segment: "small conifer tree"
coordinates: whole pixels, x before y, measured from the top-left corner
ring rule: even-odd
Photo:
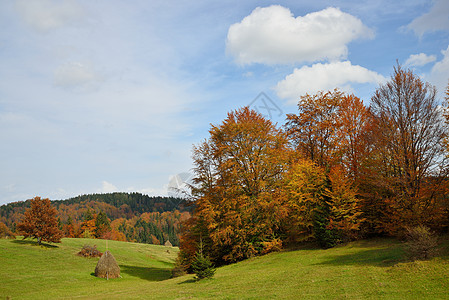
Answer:
[[[192,268],[196,276],[195,275],[195,280],[199,281],[200,280],[206,278],[211,278],[214,276],[215,272],[215,268],[214,268],[212,263],[209,258],[203,254],[203,247],[202,240],[200,237],[200,244],[199,251],[196,253],[195,258],[192,264]]]

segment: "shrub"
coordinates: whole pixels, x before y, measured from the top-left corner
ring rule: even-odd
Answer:
[[[0,238],[6,238],[15,239],[16,237],[14,233],[2,222],[0,222]]]
[[[406,228],[406,252],[410,259],[417,260],[422,260],[429,259],[436,254],[437,242],[437,237],[432,233],[428,227],[421,225],[414,227],[410,228]]]
[[[215,268],[213,267],[212,263],[209,258],[209,257],[203,255],[202,252],[197,252],[197,253],[193,262],[192,265],[193,270],[196,275],[195,278],[196,281],[206,278],[212,278],[215,272]]]
[[[92,246],[90,245],[84,245],[80,252],[79,251],[77,255],[85,257],[101,257],[103,253],[101,253],[96,247],[98,246],[94,245]]]

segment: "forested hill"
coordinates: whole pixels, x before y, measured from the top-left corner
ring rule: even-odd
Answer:
[[[83,195],[65,200],[58,200],[52,201],[56,208],[58,208],[60,204],[68,205],[75,204],[79,204],[89,202],[103,202],[118,208],[122,207],[124,205],[128,206],[131,212],[136,215],[148,212],[164,212],[177,210],[182,211],[186,210],[187,208],[185,201],[180,198],[156,196],[157,197],[152,197],[138,193],[123,193],[115,192],[117,193],[97,194],[93,194]]]
[[[179,227],[182,220],[189,218],[189,207],[184,199],[169,197],[152,197],[138,193],[110,193],[106,194],[93,194],[79,196],[65,200],[53,200],[52,205],[57,209],[60,226],[66,237],[93,237],[132,241],[157,244],[161,244],[168,240],[177,246],[179,238]],[[23,217],[24,212],[30,205],[30,200],[0,205],[0,221],[7,225],[11,230],[15,231],[16,225]],[[105,223],[106,230],[99,230],[101,222]]]
[[[77,209],[90,208],[94,210],[103,210],[109,217],[113,219],[121,217],[128,218],[139,215],[146,212],[157,212],[162,213],[177,210],[182,212],[188,210],[185,200],[180,198],[156,196],[152,197],[138,193],[130,193],[116,192],[114,193],[81,195],[76,197],[65,200],[52,200],[52,204],[59,212],[60,208],[72,207]],[[7,224],[16,221],[14,215],[23,214],[26,208],[30,207],[30,200],[15,202],[0,206],[0,220]]]

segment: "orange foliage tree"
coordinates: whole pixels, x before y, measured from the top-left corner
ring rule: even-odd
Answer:
[[[193,194],[196,198],[194,216],[187,225],[189,234],[181,239],[181,250],[185,252],[191,251],[186,256],[192,258],[197,249],[196,244],[202,239],[204,246],[204,251],[217,263],[237,261],[281,246],[280,223],[278,205],[279,198],[275,196],[279,187],[279,183],[286,168],[287,160],[287,140],[281,130],[276,128],[272,122],[264,118],[258,113],[246,107],[229,113],[223,123],[210,129],[210,138],[193,149],[194,170],[195,174]]]
[[[20,223],[16,226],[20,234],[24,235],[24,238],[36,238],[40,245],[43,241],[49,242],[59,243],[63,233],[58,229],[58,222],[56,216],[57,212],[55,208],[51,206],[51,201],[47,198],[42,200],[40,197],[31,198],[31,207],[25,211],[24,216]]]
[[[8,238],[15,239],[15,234],[2,222],[0,222],[0,238]]]
[[[374,123],[373,117],[368,108],[364,105],[362,100],[353,95],[344,95],[341,99],[338,115],[338,139],[340,151],[339,150],[341,165],[350,180],[356,187],[363,183],[364,179],[365,167],[372,150],[371,143],[371,134]]]
[[[336,165],[340,165],[354,182],[358,182],[361,167],[369,151],[369,144],[366,136],[372,125],[372,118],[370,112],[359,98],[353,95],[346,95],[338,90],[324,92],[320,92],[314,95],[306,95],[301,97],[298,103],[298,114],[288,114],[286,126],[287,132],[297,151],[305,158],[309,159],[319,166],[328,170]]]
[[[80,229],[80,235],[85,238],[91,238],[95,237],[96,227],[96,220],[97,214],[89,209],[84,215],[84,220],[81,224]]]
[[[351,182],[350,178],[346,176],[342,168],[335,167],[329,172],[329,179],[330,187],[326,189],[325,194],[327,204],[329,207],[329,223],[327,226],[328,229],[334,229],[337,231],[339,239],[346,241],[354,239],[358,237],[358,232],[360,229],[363,221],[364,221],[360,199],[358,197],[355,189]]]
[[[324,170],[310,160],[305,159],[301,159],[291,165],[283,180],[283,186],[281,194],[283,200],[282,207],[287,210],[285,214],[285,227],[289,240],[294,242],[311,240],[315,238],[314,225],[315,216],[321,204],[325,201],[324,197],[326,185],[326,178]]]
[[[339,241],[354,238],[362,223],[360,199],[357,187],[362,181],[363,167],[370,151],[370,147],[366,132],[370,130],[371,122],[371,114],[360,99],[352,95],[346,95],[337,90],[330,92],[320,92],[314,95],[306,95],[301,97],[298,103],[298,114],[288,114],[286,128],[289,136],[300,156],[313,162],[312,166],[303,160],[301,168],[295,170],[305,172],[304,167],[314,170],[326,178],[319,188],[327,191],[314,198],[313,221],[314,225],[311,234],[325,247],[330,247]],[[290,178],[295,180],[294,176]]]
[[[309,159],[321,167],[330,167],[338,156],[341,137],[338,131],[341,122],[338,118],[341,107],[341,101],[343,97],[343,93],[335,89],[333,92],[320,92],[314,95],[308,95],[302,96],[298,102],[298,114],[288,114],[286,128],[290,138],[296,148],[305,158]]]
[[[66,224],[63,225],[63,228],[64,236],[69,238],[73,238],[77,237],[75,226],[71,217],[69,216],[67,221]]]

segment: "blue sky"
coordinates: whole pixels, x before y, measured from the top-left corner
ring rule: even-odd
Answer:
[[[300,95],[338,87],[359,96],[368,104],[371,95],[378,85],[388,79],[397,60],[443,91],[449,79],[449,0],[361,1],[148,1],[29,0],[11,1],[3,0],[0,6],[0,204],[28,199],[35,196],[63,199],[81,194],[120,191],[131,192],[136,191],[151,195],[166,195],[170,179],[176,174],[191,171],[191,147],[207,137],[210,124],[222,122],[228,111],[250,104],[260,106],[260,100],[252,102],[262,91],[264,100],[270,99],[284,114],[296,111],[295,102]],[[274,113],[271,120],[282,124],[285,118]]]

